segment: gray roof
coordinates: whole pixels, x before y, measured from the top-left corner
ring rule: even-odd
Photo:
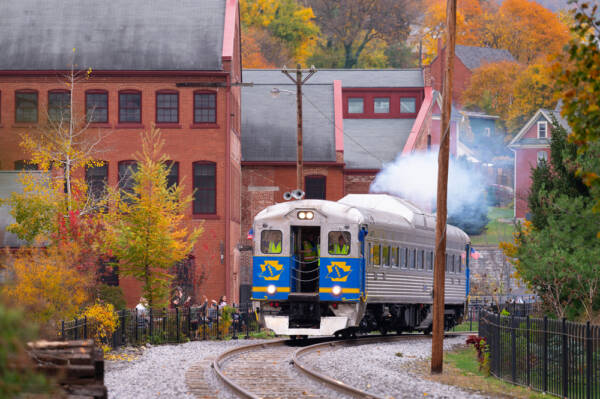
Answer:
[[[348,169],[378,169],[382,168],[384,163],[392,162],[403,149],[414,123],[415,119],[344,119],[344,160]]]
[[[423,73],[421,69],[319,69],[310,79],[306,84],[308,85],[323,84],[331,84],[335,80],[341,80],[343,88],[359,88],[363,87],[374,88],[403,87],[424,87]],[[292,85],[291,81],[279,70],[268,70],[244,69],[243,74],[243,81],[249,83],[254,81],[262,83],[285,84]]]
[[[75,63],[84,68],[90,67],[99,70],[222,70],[221,60],[225,9],[225,0],[112,0],[108,1],[76,0],[19,0],[0,2],[0,70],[66,70],[71,62],[72,48],[76,48]]]
[[[466,46],[462,45],[456,45],[455,50],[456,55],[468,69],[472,70],[479,67],[485,63],[490,63],[502,61],[516,61],[508,50],[483,47]]]
[[[11,247],[20,247],[26,245],[26,242],[17,238],[17,236],[6,231],[6,228],[11,224],[15,222],[15,220],[10,214],[10,207],[7,205],[0,205],[0,248]],[[0,171],[0,199],[7,199],[12,192],[23,192],[22,184],[18,180],[19,174],[22,172],[14,171]],[[26,173],[42,173],[30,171]]]
[[[292,86],[291,81],[278,70],[244,70],[243,81],[258,83],[254,87],[242,87],[242,161],[296,161],[296,103],[295,86]],[[333,98],[333,84],[329,83],[308,85],[303,87],[304,98],[303,105],[303,161],[336,161]],[[276,85],[282,92],[277,98],[273,98],[270,92]],[[293,94],[283,91],[290,90]]]

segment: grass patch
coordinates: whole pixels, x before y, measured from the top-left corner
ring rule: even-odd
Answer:
[[[488,216],[490,220],[487,225],[485,230],[482,234],[471,236],[471,241],[473,245],[490,245],[497,246],[500,242],[505,241],[512,240],[512,234],[514,231],[514,227],[513,222],[507,223],[498,219],[513,219],[513,211],[512,207],[508,208],[493,207],[489,207]]]
[[[474,331],[478,331],[478,322],[476,321],[472,321],[471,324],[467,321],[452,328],[450,331],[459,332]]]
[[[456,386],[466,390],[478,392],[483,396],[498,398],[539,399],[547,399],[552,396],[542,394],[520,386],[516,386],[491,376],[487,376],[479,370],[475,349],[471,346],[466,345],[445,353],[444,360],[444,370],[442,374],[436,375],[430,375],[430,365],[429,361],[423,362],[419,362],[416,369],[421,373],[424,378],[448,385]]]

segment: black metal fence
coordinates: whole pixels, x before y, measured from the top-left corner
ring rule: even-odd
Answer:
[[[566,398],[576,399],[583,398],[587,399],[600,398],[600,326],[552,319],[524,317],[515,315],[505,316],[485,310],[480,313],[479,336],[485,338],[489,347],[490,363],[490,371],[494,376],[513,383],[530,387],[536,390]]]
[[[221,310],[214,308],[189,307],[170,309],[151,309],[143,311],[136,309],[128,309],[117,311],[118,319],[118,327],[106,343],[113,348],[125,345],[134,345],[172,343],[178,343],[193,340],[226,339],[248,338],[252,335],[261,331],[256,314],[252,308],[251,304],[225,308]],[[94,322],[85,318],[75,319],[67,321],[62,321],[60,327],[59,338],[64,340],[88,338],[94,329]]]
[[[480,316],[480,312],[486,310],[494,312],[500,312],[505,311],[512,315],[525,317],[528,316],[541,314],[542,310],[540,302],[525,302],[519,297],[511,297],[510,300],[500,300],[498,298],[494,301],[477,297],[470,299],[466,308],[462,323],[452,328],[451,331],[461,332],[462,331],[477,331]]]

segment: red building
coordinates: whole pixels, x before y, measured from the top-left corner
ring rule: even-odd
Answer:
[[[398,155],[428,148],[439,143],[439,121],[433,121],[434,114],[440,108],[439,95],[426,85],[427,78],[421,69],[402,70],[318,70],[303,87],[303,131],[304,181],[306,198],[325,199],[335,201],[350,193],[367,193],[375,176],[385,164],[393,161]],[[283,194],[297,188],[296,175],[296,103],[295,86],[280,70],[244,70],[244,82],[254,86],[242,88],[242,169],[243,173],[242,194],[242,249],[250,249],[250,242],[246,237],[255,215],[265,207],[284,200]],[[241,264],[242,298],[249,297],[250,271],[250,251],[244,251]],[[279,93],[277,99],[270,96],[275,87]]]
[[[569,131],[568,123],[560,116],[560,110],[553,110],[539,109],[536,113],[523,127],[508,145],[510,149],[514,152],[514,178],[515,182],[514,199],[514,217],[521,219],[527,218],[528,212],[528,205],[527,200],[531,183],[531,169],[536,166],[540,159],[549,160],[550,154],[550,142],[553,125],[553,117],[563,127]]]
[[[509,51],[500,49],[460,45],[456,45],[453,69],[453,75],[452,100],[456,107],[460,109],[461,100],[462,94],[467,87],[474,70],[487,63],[503,61],[515,61]],[[442,46],[442,42],[439,38],[437,55],[428,67],[431,72],[432,87],[436,90],[442,92],[445,62],[445,54],[446,48]]]
[[[86,117],[92,128],[108,135],[101,143],[103,167],[93,171],[88,178],[104,184],[116,186],[126,175],[134,155],[140,148],[140,131],[148,130],[153,123],[163,131],[166,153],[174,163],[170,180],[185,185],[185,195],[196,191],[193,204],[188,211],[188,221],[191,226],[203,225],[204,233],[185,266],[178,273],[187,293],[214,298],[226,294],[232,302],[238,302],[240,212],[241,156],[240,125],[240,89],[231,85],[241,81],[240,33],[238,0],[181,0],[175,5],[167,1],[145,0],[112,0],[108,2],[49,0],[22,0],[0,4],[0,52],[4,55],[0,60],[0,158],[2,170],[20,169],[26,157],[19,148],[20,133],[43,127],[57,101],[64,101],[69,94],[62,77],[70,66],[74,47],[75,62],[83,71],[92,68],[91,78],[76,84],[71,113]],[[134,280],[120,279],[129,306],[134,305],[139,299],[140,287]]]

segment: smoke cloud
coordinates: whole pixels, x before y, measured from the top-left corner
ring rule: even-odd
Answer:
[[[385,165],[370,186],[370,193],[388,193],[408,200],[425,209],[432,209],[436,206],[437,186],[438,158],[437,150],[406,155],[399,154],[393,163]],[[473,169],[468,162],[451,158],[449,165],[448,192],[448,216],[455,218],[472,219],[474,216],[473,211],[484,206],[486,213],[487,207],[485,200],[485,181],[483,177],[478,171]]]

